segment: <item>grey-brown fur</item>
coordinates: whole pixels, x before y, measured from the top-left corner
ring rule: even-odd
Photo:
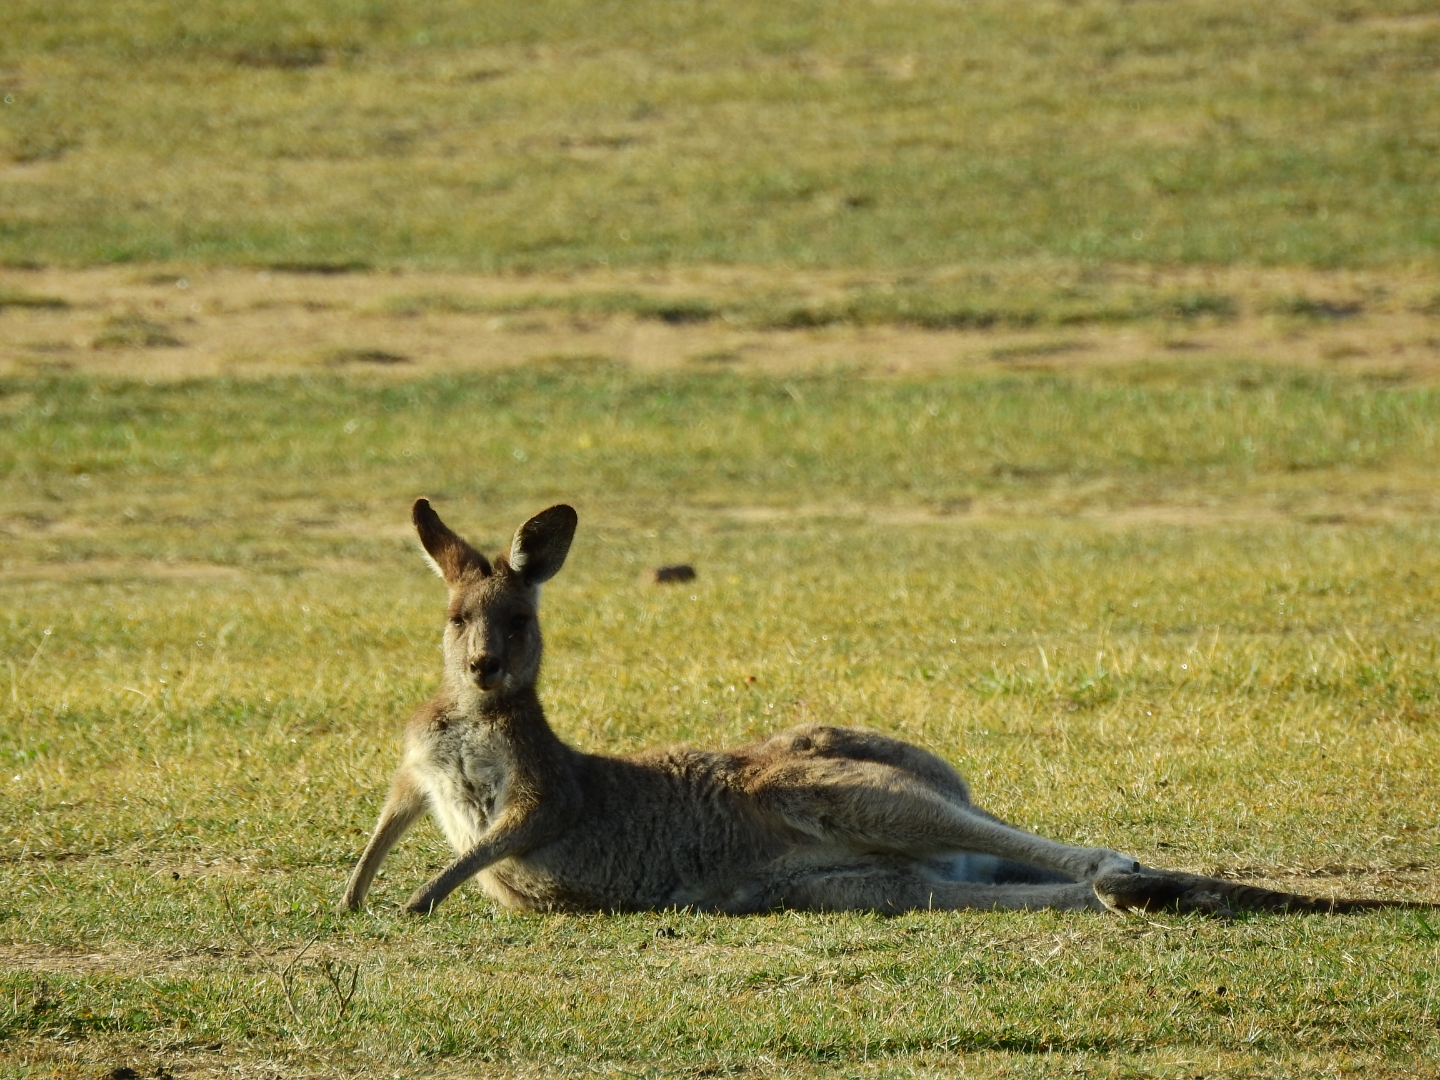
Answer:
[[[537,612],[540,587],[562,567],[577,523],[570,506],[551,507],[520,526],[509,552],[489,561],[445,526],[423,498],[412,512],[423,547],[449,587],[443,687],[406,725],[403,758],[375,831],[346,887],[342,907],[358,910],[386,853],[425,810],[434,814],[458,856],[409,898],[407,910],[426,914],[472,875],[493,900],[514,909],[588,911],[681,907],[742,914],[784,906],[806,910],[1006,908],[1339,911],[1384,905],[1378,901],[1326,901],[1149,868],[1110,849],[1069,847],[1012,827],[971,804],[966,783],[947,762],[917,747],[872,732],[814,725],[791,728],[763,742],[725,752],[673,747],[619,758],[583,753],[560,742],[547,723],[535,686],[542,648]]]

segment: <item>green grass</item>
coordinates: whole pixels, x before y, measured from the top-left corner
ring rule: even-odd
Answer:
[[[309,0],[292,3],[11,0],[0,9],[0,181],[0,260],[13,264],[170,260],[317,268],[412,265],[514,270],[711,263],[901,269],[1022,259],[1434,267],[1440,230],[1433,206],[1440,175],[1440,23],[1425,3],[1034,2],[732,3],[720,7],[688,0],[489,2]]]
[[[184,499],[188,521],[197,501],[242,531],[268,527],[276,514],[377,513],[422,489],[497,511],[521,512],[534,500],[586,493],[658,516],[710,501],[764,506],[944,503],[976,497],[1120,507],[1214,489],[1280,501],[1351,489],[1378,503],[1426,490],[1440,446],[1440,391],[1433,386],[1239,365],[1201,368],[1159,364],[1124,369],[1109,376],[1016,373],[899,380],[832,374],[779,379],[697,375],[635,376],[599,360],[578,359],[516,371],[379,385],[318,380],[197,382],[170,389],[120,381],[13,381],[3,399],[11,512],[45,516],[80,490],[87,508],[127,509],[165,520],[139,503]]]
[[[566,571],[546,590],[546,698],[561,734],[588,749],[618,751],[670,741],[736,743],[801,719],[870,725],[938,749],[966,771],[983,806],[1063,840],[1119,846],[1160,865],[1254,875],[1285,869],[1311,891],[1435,895],[1440,741],[1440,401],[1433,386],[1238,366],[876,379],[843,372],[786,380],[718,373],[644,376],[600,363],[401,382],[338,377],[189,383],[9,380],[0,393],[0,1062],[17,1074],[93,1076],[120,1065],[209,1075],[231,1065],[280,1074],[757,1075],[1212,1076],[1435,1076],[1440,921],[1407,914],[1237,921],[1032,914],[523,917],[502,914],[467,889],[426,922],[400,916],[398,901],[447,855],[435,829],[422,827],[393,855],[364,916],[327,914],[378,810],[402,717],[434,684],[443,590],[422,564],[407,526],[408,500],[426,493],[457,528],[493,549],[533,510],[563,498],[578,505],[582,526]],[[647,566],[693,561],[699,579],[676,589],[642,584]],[[323,965],[345,985],[358,969],[357,993],[343,1010]]]

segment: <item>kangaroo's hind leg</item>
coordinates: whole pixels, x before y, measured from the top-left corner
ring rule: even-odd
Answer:
[[[833,759],[784,762],[760,778],[753,793],[758,807],[781,820],[787,828],[833,850],[838,847],[859,856],[876,853],[923,861],[965,854],[988,855],[1081,882],[1089,882],[1102,873],[1133,872],[1142,869],[1137,861],[1107,848],[1074,847],[1014,827],[977,808],[940,793],[903,770],[880,762]]]
[[[921,870],[903,865],[879,865],[861,863],[808,869],[774,885],[769,906],[812,911],[872,910],[890,915],[911,911],[976,909],[983,910],[1105,910],[1105,906],[1089,883],[991,885],[940,880]]]
[[[1023,862],[991,855],[979,855],[966,853],[944,861],[938,868],[939,876],[946,880],[961,883],[996,885],[1029,884],[1072,884],[1077,879],[1061,873]]]

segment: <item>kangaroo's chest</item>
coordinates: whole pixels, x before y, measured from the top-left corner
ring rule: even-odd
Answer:
[[[410,765],[426,791],[431,810],[451,846],[460,854],[474,845],[504,808],[515,770],[512,751],[507,742],[480,726],[458,725],[439,733],[426,744],[412,749]]]

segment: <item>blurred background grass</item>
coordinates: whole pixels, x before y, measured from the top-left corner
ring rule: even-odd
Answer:
[[[1111,261],[1433,266],[1440,234],[1434,196],[1440,176],[1440,20],[1428,3],[1033,2],[897,3],[546,0],[524,5],[433,0],[301,0],[297,3],[13,0],[0,9],[0,193],[0,259],[13,265],[162,259],[312,267],[409,266],[522,269],[709,263],[896,268],[1035,257]]]

